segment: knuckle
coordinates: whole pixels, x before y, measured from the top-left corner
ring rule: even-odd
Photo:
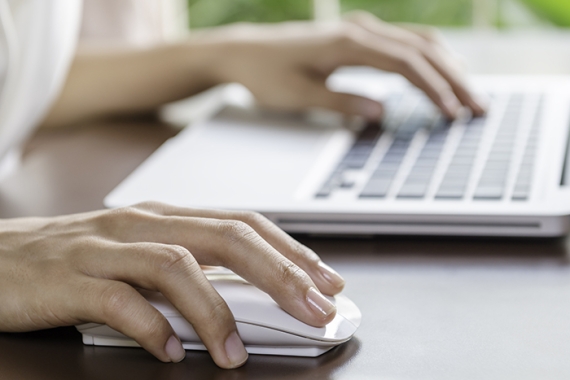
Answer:
[[[440,32],[437,28],[432,26],[422,25],[421,30],[422,31],[418,31],[418,34],[420,38],[429,43],[434,45],[438,45],[441,41],[442,40],[442,36]]]
[[[233,322],[233,318],[228,306],[222,298],[218,296],[213,300],[208,311],[207,316],[207,320],[212,322],[212,328],[217,330],[221,326],[228,326]]]
[[[137,220],[146,213],[143,211],[133,206],[129,206],[110,210],[101,214],[98,219],[101,225],[110,229],[118,228],[123,225],[132,223]]]
[[[116,240],[120,240],[123,233],[131,229],[135,226],[155,221],[159,216],[136,206],[128,206],[107,211],[98,216],[96,220],[96,227],[106,235]]]
[[[134,205],[130,207],[138,210],[153,211],[159,210],[163,208],[165,206],[163,203],[155,201],[146,201]]]
[[[257,212],[250,211],[246,211],[242,213],[242,215],[241,220],[247,223],[248,225],[252,226],[259,226],[264,225],[271,222],[266,217],[261,214]]]
[[[105,317],[106,321],[116,319],[116,316],[124,312],[131,301],[132,295],[132,288],[126,284],[117,283],[107,287],[101,294],[102,304],[102,310]]]
[[[200,332],[200,336],[207,341],[211,341],[219,339],[226,335],[228,329],[235,325],[235,321],[231,312],[225,301],[219,296],[211,300],[208,308],[203,308],[201,314],[196,316],[197,320],[193,324]]]
[[[302,269],[289,260],[284,260],[279,264],[278,269],[277,277],[280,282],[286,284],[293,284],[298,283],[305,277]]]
[[[170,335],[170,330],[167,322],[165,322],[164,317],[156,312],[155,314],[151,316],[147,314],[145,321],[141,321],[133,322],[138,324],[137,329],[143,332],[141,335],[145,336],[147,340],[153,341],[164,342],[165,336]]]
[[[344,22],[337,27],[332,35],[332,43],[335,47],[339,48],[344,49],[351,47],[357,44],[360,34],[361,30],[357,26],[352,23]]]
[[[123,219],[130,220],[136,219],[145,214],[142,210],[134,206],[126,206],[128,207],[124,207],[116,209],[110,212],[114,217],[118,217]]]
[[[158,267],[161,272],[174,273],[184,271],[198,264],[195,259],[187,249],[181,246],[175,245],[169,245],[171,246],[166,246],[158,256]]]
[[[251,240],[256,234],[252,227],[246,223],[242,221],[236,220],[230,220],[228,221],[220,221],[219,226],[222,235],[225,240],[231,245],[242,243]]]
[[[434,44],[424,41],[423,42],[419,42],[416,48],[418,55],[420,55],[429,61],[435,61],[437,58],[438,53],[434,45]]]
[[[292,250],[296,256],[303,257],[308,264],[312,265],[316,265],[320,262],[320,258],[319,257],[315,252],[306,246],[296,241],[292,244]]]
[[[372,21],[379,21],[375,16],[368,12],[363,10],[355,10],[346,14],[344,18],[346,21],[355,23],[359,24],[363,24]]]
[[[420,54],[418,50],[414,48],[407,48],[402,50],[400,54],[398,54],[396,58],[396,62],[398,66],[402,71],[407,72],[411,72],[416,71],[417,65],[420,58]]]

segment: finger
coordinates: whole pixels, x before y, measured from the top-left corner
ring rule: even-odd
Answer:
[[[396,23],[392,25],[396,28],[403,29],[413,33],[419,36],[427,42],[436,44],[444,46],[445,42],[444,38],[441,32],[435,27],[427,25],[422,24],[406,23]]]
[[[485,112],[485,108],[473,95],[459,71],[455,69],[449,56],[436,37],[434,32],[422,31],[421,35],[412,31],[389,24],[380,21],[372,15],[367,13],[358,13],[350,18],[351,22],[355,23],[375,35],[394,40],[408,46],[412,47],[422,54],[425,58],[449,84],[457,97],[462,104],[470,108],[476,115],[480,115]]]
[[[315,282],[320,290],[324,293],[329,295],[333,295],[341,292],[345,284],[345,280],[335,271],[330,267],[322,262],[319,256],[312,250],[294,239],[265,217],[257,213],[251,212],[234,212],[226,218],[229,220],[233,219],[243,221],[253,228],[260,236],[278,251],[305,271]]]
[[[422,53],[433,66],[450,84],[454,92],[462,104],[470,108],[476,116],[482,116],[486,111],[485,106],[477,99],[469,88],[463,77],[458,70],[451,66],[450,62],[442,51],[441,47],[435,46],[430,46],[429,44],[421,48]]]
[[[232,270],[268,294],[285,310],[305,323],[315,326],[323,326],[332,320],[336,312],[336,307],[320,293],[311,279],[300,267],[285,257],[256,233],[249,225],[240,221],[190,217],[162,216],[148,212],[143,214],[135,209],[127,209],[127,216],[120,224],[131,227],[116,235],[114,239],[133,242],[144,240],[167,244],[175,244],[190,249],[201,264],[223,266]]]
[[[185,358],[185,352],[176,334],[164,316],[153,307],[132,287],[123,282],[91,279],[83,288],[83,295],[78,299],[82,301],[78,308],[79,319],[105,324],[129,337],[133,338],[137,343],[163,362],[179,362]]]
[[[380,69],[395,72],[404,76],[413,84],[424,92],[442,111],[448,117],[452,119],[456,118],[460,109],[460,103],[449,83],[445,79],[426,59],[426,58],[415,49],[398,42],[379,37],[373,40],[356,35],[347,39],[341,58],[342,64],[353,65],[366,65]]]
[[[425,92],[430,98],[442,111],[448,118],[455,118],[459,112],[460,104],[450,85],[429,63],[416,49],[389,38],[378,36],[371,38],[368,31],[359,27],[351,27],[342,30],[334,44],[325,47],[325,52],[332,49],[337,52],[337,65],[349,65],[354,66],[365,65],[388,71],[399,73],[405,77],[413,84]]]
[[[338,294],[344,288],[345,280],[329,266],[323,263],[316,253],[294,239],[261,214],[255,212],[241,211],[206,210],[183,208],[155,202],[149,202],[136,206],[166,216],[198,217],[225,220],[238,220],[246,223],[250,226],[268,243],[278,251],[305,271],[313,280],[321,292],[330,295]]]
[[[180,312],[192,325],[214,360],[221,368],[234,368],[243,364],[247,358],[247,354],[239,338],[233,317],[227,305],[205,277],[199,265],[189,252],[184,247],[153,243],[134,243],[130,244],[112,243],[102,243],[100,252],[84,254],[80,270],[91,276],[124,282],[146,289],[160,291]]]
[[[460,102],[471,109],[476,115],[480,115],[485,112],[485,108],[475,97],[458,69],[457,71],[445,50],[440,44],[432,42],[426,42],[426,40],[407,30],[391,27],[395,30],[391,33],[393,38],[405,44],[412,46],[419,51],[436,70],[447,80]]]
[[[202,249],[218,260],[217,264],[231,269],[267,293],[285,310],[302,321],[314,326],[324,326],[333,319],[336,313],[336,307],[320,293],[309,275],[298,266],[279,252],[262,238],[251,226],[241,221],[198,218],[196,222],[201,225],[200,234],[201,239],[197,242]]]

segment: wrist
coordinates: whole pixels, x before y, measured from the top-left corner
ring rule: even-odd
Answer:
[[[242,83],[244,79],[244,71],[248,70],[249,66],[246,60],[254,55],[255,47],[258,43],[260,36],[263,36],[260,26],[247,23],[239,23],[196,32],[194,34],[188,42],[196,47],[204,53],[202,64],[204,67],[203,73],[206,74],[215,85],[225,83],[237,82]]]
[[[233,26],[229,26],[215,29],[197,32],[189,38],[181,43],[185,57],[184,61],[190,72],[191,77],[198,79],[209,84],[209,87],[225,83],[233,82],[237,80],[233,74],[232,66],[236,63],[236,57],[240,52],[239,43],[232,32]]]
[[[185,67],[183,69],[185,79],[192,82],[194,87],[198,87],[205,89],[224,83],[219,68],[220,63],[224,58],[224,50],[223,43],[224,42],[192,37],[188,39],[174,44],[174,48],[177,52],[178,57],[174,58],[172,62],[177,62]]]

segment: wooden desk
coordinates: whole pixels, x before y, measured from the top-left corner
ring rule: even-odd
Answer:
[[[217,369],[207,353],[190,352],[181,364],[163,364],[141,349],[84,346],[74,327],[22,334],[0,334],[0,379],[334,379],[506,379],[570,379],[570,267],[568,263],[568,242],[563,239],[547,241],[413,238],[331,239],[300,237],[304,241],[347,278],[346,294],[360,306],[364,316],[363,323],[353,340],[316,359],[252,356],[244,367],[232,371]],[[51,215],[92,210],[102,207],[102,198],[155,149],[176,132],[151,121],[109,123],[86,126],[80,129],[42,132],[29,143],[22,169],[0,185],[0,216],[7,217],[26,215]]]

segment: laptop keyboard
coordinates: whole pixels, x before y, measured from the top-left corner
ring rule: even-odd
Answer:
[[[451,123],[443,118],[424,95],[414,94],[410,95],[396,94],[388,98],[385,105],[387,115],[382,123],[370,123],[363,128],[352,146],[336,167],[317,193],[315,197],[327,199],[338,193],[348,192],[362,199],[382,199],[413,200],[432,199],[440,201],[471,199],[475,201],[499,201],[507,198],[514,201],[526,201],[530,195],[543,100],[535,94],[505,94],[492,96],[492,107],[488,117],[473,118]]]

